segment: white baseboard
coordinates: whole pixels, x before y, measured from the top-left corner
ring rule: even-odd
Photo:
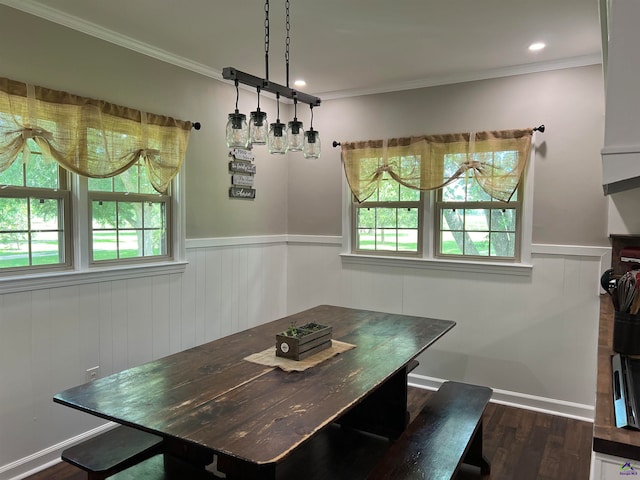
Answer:
[[[526,394],[502,390],[494,388],[491,402],[523,409],[554,415],[565,417],[582,421],[593,422],[594,414],[595,411],[594,406],[581,404]],[[409,373],[409,385],[415,387],[435,391],[447,380]]]
[[[63,450],[70,446],[81,442],[106,431],[116,426],[114,422],[110,422],[59,443],[9,464],[0,467],[0,480],[20,480],[35,474],[60,462],[60,457]]]

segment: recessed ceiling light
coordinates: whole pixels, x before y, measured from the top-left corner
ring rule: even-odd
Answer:
[[[298,87],[302,87],[306,86],[306,81],[302,79],[297,79],[299,80],[295,80],[294,85]]]
[[[528,47],[530,51],[538,51],[544,49],[546,45],[544,43],[540,42],[537,42],[532,44]]]

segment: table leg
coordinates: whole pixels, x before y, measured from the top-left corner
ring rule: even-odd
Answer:
[[[189,444],[171,439],[165,437],[164,444],[164,460],[165,470],[170,473],[183,473],[187,471],[195,478],[213,478],[213,475],[205,470],[205,467],[213,462],[214,456],[210,450],[195,445]]]
[[[406,367],[391,377],[370,394],[362,403],[341,417],[337,423],[341,425],[354,428],[393,439],[397,439],[405,429],[409,421],[409,414],[407,410],[407,378],[408,372]]]
[[[275,480],[276,476],[276,464],[256,464],[248,462],[235,458],[220,455],[218,458],[217,467],[219,471],[225,474],[227,480]]]

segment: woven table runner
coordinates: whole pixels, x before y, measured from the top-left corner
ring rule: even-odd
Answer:
[[[244,360],[263,365],[277,367],[287,372],[294,371],[303,371],[320,363],[338,354],[349,350],[356,347],[355,345],[335,340],[332,340],[332,345],[328,348],[299,361],[276,356],[276,350],[275,345],[263,351],[245,357]]]

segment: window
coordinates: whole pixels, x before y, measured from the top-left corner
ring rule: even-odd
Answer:
[[[183,234],[175,192],[181,193],[177,178],[185,156],[192,123],[70,94],[0,78],[0,273],[7,281],[3,286],[15,281],[16,285],[22,281],[16,275],[65,270],[87,273],[90,267],[111,267],[115,265],[156,264],[150,271],[162,268],[162,262],[181,257]]]
[[[532,129],[468,133],[342,143],[342,158],[347,181],[353,194],[351,217],[351,244],[353,253],[392,256],[513,262],[520,261],[522,236],[524,190],[522,180],[530,151]]]
[[[475,257],[482,258],[491,257],[497,259],[511,260],[519,258],[520,243],[521,203],[519,199],[519,187],[514,193],[509,203],[495,200],[481,188],[475,177],[475,171],[470,169],[466,173],[437,191],[434,218],[434,234],[435,255],[441,257]],[[458,169],[461,162],[461,154],[444,156],[444,171],[448,178]],[[483,162],[497,162],[516,152],[493,152],[483,155]]]
[[[354,203],[354,232],[353,237],[355,241],[354,250],[361,253],[380,252],[395,252],[401,254],[415,255],[421,253],[421,246],[423,207],[421,191],[410,189],[394,180],[386,173],[374,195],[361,204]]]
[[[103,179],[88,179],[91,230],[90,239],[91,263],[95,264],[127,259],[169,258],[172,249],[169,225],[171,217],[171,203],[169,195],[159,195],[153,188],[148,178],[146,167],[143,162],[138,161],[135,165],[115,177]]]
[[[70,214],[70,192],[68,188],[68,177],[65,170],[58,166],[56,162],[44,159],[40,150],[36,143],[30,139],[27,143],[27,148],[18,153],[18,159],[0,174],[0,270],[9,272],[27,268],[34,270],[68,268],[71,263]]]

